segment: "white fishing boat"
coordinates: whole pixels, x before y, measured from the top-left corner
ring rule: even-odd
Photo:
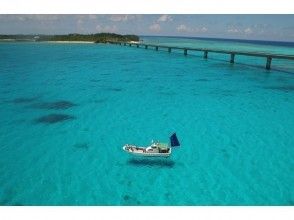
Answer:
[[[170,148],[180,146],[180,144],[177,138],[176,133],[175,133],[170,136],[170,144],[158,142],[160,141],[154,142],[152,141],[151,145],[146,147],[142,147],[134,145],[128,144],[127,144],[123,146],[123,150],[133,155],[148,157],[168,157],[171,155],[172,149]]]

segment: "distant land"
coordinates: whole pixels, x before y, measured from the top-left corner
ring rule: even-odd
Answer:
[[[124,42],[135,41],[139,41],[139,36],[133,35],[121,35],[113,33],[98,33],[94,34],[78,34],[56,35],[21,35],[23,34],[15,35],[0,35],[0,41],[28,41],[28,42],[32,41],[36,42],[45,41],[65,41],[69,42],[80,41],[100,43],[114,42],[117,41]]]

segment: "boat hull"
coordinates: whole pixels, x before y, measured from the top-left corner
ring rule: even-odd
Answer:
[[[136,151],[133,151],[129,149],[125,146],[124,145],[123,150],[126,152],[130,154],[135,156],[148,157],[169,157],[171,153],[171,151],[170,151],[167,153],[162,153],[148,152],[138,151],[140,150]]]

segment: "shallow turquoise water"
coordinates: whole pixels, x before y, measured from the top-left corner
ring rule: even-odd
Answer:
[[[0,51],[0,205],[294,205],[293,173],[294,156],[294,74],[292,67],[284,64],[280,70],[267,71],[262,67],[239,63],[232,65],[217,58],[205,60],[197,56],[184,56],[180,54],[111,45],[82,44],[9,43],[1,43]],[[172,156],[168,159],[147,159],[133,158],[122,151],[122,146],[128,142],[147,146],[152,139],[166,141],[170,134],[176,131],[182,146],[173,150]],[[251,61],[244,57],[245,63]]]

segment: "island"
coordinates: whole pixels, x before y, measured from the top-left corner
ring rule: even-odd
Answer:
[[[86,42],[99,43],[120,42],[137,42],[140,40],[139,36],[135,35],[123,35],[112,33],[105,33],[87,34],[83,34],[73,33],[75,34],[59,35],[0,35],[0,41],[6,41],[10,42],[11,41],[15,41],[42,42],[46,41],[53,42]]]

